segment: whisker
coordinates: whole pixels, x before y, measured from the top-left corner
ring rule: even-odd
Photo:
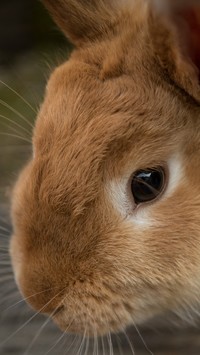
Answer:
[[[18,134],[16,135],[24,134],[24,132],[22,132],[16,129],[15,127],[11,126],[4,122],[1,122],[1,125],[4,125],[6,128],[12,130],[10,131]],[[29,139],[30,138],[31,140],[31,136],[29,133],[29,136],[25,136],[25,135],[22,137]]]
[[[88,335],[86,342],[86,345],[84,355],[87,355],[88,353],[88,352],[90,345],[90,339]],[[86,331],[87,333],[87,329],[86,327]]]
[[[0,132],[0,135],[11,137],[21,139],[21,140],[29,143],[30,144],[32,144],[31,139],[30,141],[27,137],[27,139],[24,137],[22,137],[18,135],[8,133],[2,132]]]
[[[0,147],[6,149],[4,150],[13,152],[13,150],[22,152],[29,151],[30,149],[30,141],[29,144],[19,144],[21,145],[15,144],[11,144],[7,142],[5,144],[1,144]],[[4,190],[6,188],[4,187],[0,187],[0,190]],[[7,187],[9,187],[8,185]]]
[[[110,332],[109,330],[108,337],[108,341],[109,345],[110,355],[114,355],[113,348],[113,346]]]
[[[10,257],[8,250],[1,250],[0,248],[0,261],[9,261]]]
[[[4,283],[3,282],[11,280],[11,279],[14,280],[14,279],[13,275],[8,275],[6,276],[1,278],[0,276],[0,283]]]
[[[10,230],[9,229],[2,226],[0,226],[0,230],[6,231],[6,232],[10,233]]]
[[[82,354],[81,353],[84,346],[84,342],[85,338],[84,339],[85,334],[84,332],[84,334],[80,340],[80,346],[78,343],[78,349],[76,351],[76,355]]]
[[[0,237],[5,238],[7,238],[6,241],[9,241],[9,236],[10,238],[11,231],[0,229]]]
[[[6,234],[1,234],[0,232],[0,240],[1,244],[0,245],[0,249],[2,247],[3,248],[7,248],[7,250],[9,250],[9,246],[7,242],[9,241],[9,236],[5,233]],[[3,238],[7,238],[7,240],[3,240]]]
[[[66,336],[65,332],[58,338],[58,339],[54,345],[46,352],[45,353],[44,355],[48,355],[56,346],[57,345],[58,345],[61,340]],[[68,329],[64,330],[66,331]]]
[[[7,248],[0,247],[0,253],[2,251],[8,253],[9,251],[9,249]]]
[[[38,338],[47,324],[50,322],[51,318],[50,319],[51,315],[56,311],[54,311],[46,320],[37,332],[35,336],[33,338],[28,347],[23,354],[23,355],[27,355],[33,346],[35,342]]]
[[[73,347],[74,343],[76,343],[76,341],[78,336],[77,334],[73,336],[73,339],[71,343],[67,349],[67,352],[65,353],[69,354],[69,350]],[[60,337],[54,346],[50,349],[49,349],[47,353],[43,354],[46,355],[54,348],[55,348],[55,347],[61,340],[60,338],[64,338],[62,337],[69,335],[65,333],[67,331],[65,330],[61,337]]]
[[[13,299],[14,298],[15,300],[17,296],[20,297],[22,296],[20,295],[18,290],[17,290],[13,289],[11,294],[8,294],[4,295],[4,299],[1,299],[0,306]],[[6,310],[2,310],[1,312],[1,316],[2,318],[5,314],[7,309],[11,308],[9,306]],[[13,291],[15,290],[15,292]]]
[[[65,297],[62,300],[53,312],[49,315],[47,319],[44,323],[40,328],[31,342],[23,355],[27,355],[31,349],[33,345],[42,332],[45,327],[51,320],[51,318],[59,308],[62,304],[63,301]],[[63,335],[60,337],[58,342],[56,342],[56,344],[51,348],[54,348],[60,340],[60,338],[63,338],[65,334],[61,334]],[[51,349],[45,354],[47,354],[53,349]],[[67,330],[69,326],[65,329]]]
[[[25,122],[33,129],[34,128],[33,126],[24,115],[23,116],[20,112],[13,108],[8,104],[1,99],[0,100],[0,104],[5,107],[7,108],[18,116]]]
[[[5,238],[6,237],[8,241],[8,238],[10,234],[10,231],[8,234],[8,231],[6,231],[0,230],[0,237],[4,237]]]
[[[10,288],[7,288],[3,294],[2,292],[2,296],[9,297],[7,296],[18,295],[21,297],[22,297],[20,293],[20,292],[16,286],[16,284],[14,283],[12,283]],[[3,313],[8,309],[6,309],[1,313]],[[2,302],[2,297],[1,300]]]
[[[93,335],[93,351],[92,355],[95,355],[95,340]]]
[[[34,294],[33,294],[30,296],[22,299],[14,304],[10,306],[6,309],[3,311],[3,313],[7,311],[12,308],[13,308],[19,304],[23,302],[25,303],[26,301],[36,296],[51,290],[54,288],[48,288],[50,289],[46,289],[40,292],[38,292]]]
[[[0,275],[4,275],[3,274],[8,272],[11,273],[12,272],[12,268],[10,266],[9,268],[5,267],[0,270]]]
[[[119,336],[117,334],[116,337],[118,347],[120,354],[121,355],[123,355],[121,344],[121,340]]]
[[[10,285],[7,285],[6,290],[6,291],[2,293],[1,302],[1,304],[6,302],[3,302],[8,300],[6,298],[5,300],[5,296],[7,298],[9,296],[18,294],[19,296],[19,291],[16,287],[15,283],[11,282],[13,283],[10,283]],[[2,314],[5,312],[0,313]],[[4,298],[2,298],[3,296]]]
[[[110,345],[109,338],[108,334],[106,334],[107,341],[109,349],[109,355],[111,355],[111,349]]]
[[[8,221],[5,217],[4,219],[1,215],[0,220],[0,221],[6,224],[7,225],[9,225]]]
[[[6,266],[10,265],[11,269],[12,267],[10,263],[10,261],[1,261],[1,258],[0,261],[0,266]]]
[[[93,348],[93,355],[96,355],[94,354],[98,355],[98,343],[97,332],[95,324],[95,323],[92,319],[93,327],[93,345],[94,343]]]
[[[192,305],[188,305],[189,310],[191,310],[193,316],[194,313],[199,319],[200,313],[198,309],[196,309],[196,307]],[[195,320],[194,321],[195,323]]]
[[[2,84],[15,94],[28,106],[30,107],[35,114],[37,114],[37,112],[29,102],[16,91],[7,84],[1,80],[0,81],[1,85]]]
[[[9,261],[10,259],[9,253],[5,252],[7,253],[3,252],[1,253],[0,251],[0,260],[3,261]]]
[[[16,126],[22,130],[24,130],[24,132],[28,133],[29,136],[31,133],[30,131],[15,121],[3,115],[0,115],[1,118],[3,118],[7,121],[11,123]],[[9,126],[7,126],[10,128],[13,128]],[[4,124],[2,121],[1,124],[3,123]]]
[[[84,334],[83,334],[81,342],[77,352],[77,355],[81,354],[82,350],[84,347],[86,333],[86,329],[85,328]]]
[[[133,324],[133,325],[137,332],[145,348],[149,353],[149,354],[154,355],[153,353],[148,347],[143,337],[142,336],[141,331],[140,333],[139,329],[135,323],[134,321]]]
[[[104,338],[105,337],[101,336],[101,341],[103,353],[103,355],[105,355],[105,349]]]
[[[64,291],[62,290],[57,294],[50,300],[37,312],[32,316],[21,326],[15,331],[10,335],[2,342],[0,344],[0,348],[11,339],[23,329],[24,329],[24,327],[28,324],[35,318],[36,318],[36,316],[42,312],[45,308],[49,304],[59,295]]]
[[[9,243],[10,239],[8,234],[9,233],[0,231],[0,241],[1,245],[0,243],[1,246],[5,246],[9,247]]]
[[[12,276],[14,282],[14,276],[12,270],[10,270],[4,273],[2,271],[0,274],[0,283],[4,281],[2,280],[6,277],[11,277]]]
[[[130,347],[132,354],[135,355],[135,351],[131,342],[125,330],[123,330],[123,334],[124,334],[127,341]]]
[[[5,245],[8,244],[1,240],[0,241],[1,242],[0,247],[0,251],[3,250],[5,251],[5,249],[8,253],[9,251],[9,246]],[[0,240],[2,238],[2,236],[0,236]],[[1,257],[0,259],[1,261]]]
[[[111,335],[110,330],[106,335],[109,347],[109,353],[110,355],[114,355],[113,351],[113,347]],[[106,314],[104,315],[105,317],[105,319],[108,326],[108,320]]]
[[[99,351],[98,346],[99,346],[98,342],[98,338],[99,337],[95,336],[95,354],[98,355],[99,353]]]

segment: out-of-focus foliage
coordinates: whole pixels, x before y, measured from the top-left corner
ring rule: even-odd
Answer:
[[[16,58],[19,55],[26,50],[41,46],[44,44],[53,43],[62,44],[65,40],[57,28],[52,22],[39,0],[1,0],[0,3],[0,65],[7,65],[13,62]]]
[[[40,0],[0,0],[0,152],[0,203],[6,198],[6,192],[16,179],[18,172],[27,160],[31,157],[32,151],[31,144],[32,128],[44,96],[45,86],[49,76],[54,67],[66,60],[69,54],[71,46],[70,45],[50,18],[46,10],[40,2]]]

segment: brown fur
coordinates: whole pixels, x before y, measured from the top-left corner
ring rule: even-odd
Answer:
[[[12,208],[14,233],[11,244],[11,253],[17,281],[22,292],[33,307],[40,311],[49,313],[60,310],[53,318],[63,330],[82,332],[103,334],[109,331],[117,331],[134,322],[138,323],[160,312],[184,308],[189,304],[197,306],[200,287],[200,176],[199,172],[200,138],[200,120],[198,71],[179,41],[179,31],[169,16],[159,15],[142,0],[136,1],[133,7],[128,0],[125,7],[103,0],[85,2],[76,0],[43,0],[59,25],[78,47],[72,54],[70,59],[54,71],[48,83],[45,100],[37,119],[33,140],[35,156],[21,173],[14,190]],[[161,198],[147,207],[154,222],[153,226],[140,226],[121,216],[111,201],[108,191],[109,182],[140,169],[165,164],[175,155],[181,156],[184,174],[179,184],[170,196]],[[136,211],[132,210],[130,214],[135,215]]]

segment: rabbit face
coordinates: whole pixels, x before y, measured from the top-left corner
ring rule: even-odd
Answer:
[[[14,233],[11,243],[11,255],[17,283],[29,303],[39,312],[48,313],[63,331],[82,332],[92,335],[118,331],[133,323],[138,323],[164,311],[184,309],[188,304],[197,305],[200,286],[200,177],[198,173],[200,148],[200,129],[198,95],[194,67],[188,69],[195,79],[195,84],[177,73],[167,73],[162,66],[162,55],[155,54],[156,44],[149,41],[154,30],[154,24],[149,28],[149,10],[146,4],[126,12],[126,21],[121,18],[112,29],[112,36],[107,27],[105,38],[86,43],[72,53],[70,60],[55,70],[48,83],[44,102],[37,119],[33,138],[34,156],[22,172],[13,191],[12,210]],[[73,33],[76,42],[79,34]],[[148,174],[148,180],[140,187]]]

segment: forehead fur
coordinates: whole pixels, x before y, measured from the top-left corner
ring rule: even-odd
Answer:
[[[152,86],[151,81],[152,73],[148,75],[138,75],[136,69],[133,72],[134,80],[125,74],[105,80],[99,79],[99,70],[90,64],[75,60],[57,69],[50,81],[45,102],[36,125],[34,142],[35,148],[35,158],[33,164],[33,169],[39,178],[35,181],[40,188],[40,199],[60,210],[81,211],[90,202],[96,199],[101,190],[101,186],[107,172],[115,170],[118,165],[118,175],[130,156],[133,163],[133,170],[154,164],[165,157],[166,146],[169,146],[166,154],[170,154],[171,147],[177,147],[181,142],[178,133],[184,126],[188,111],[183,112],[180,101],[171,94],[169,85],[162,86],[155,74],[156,85]]]
[[[94,200],[101,191],[101,186],[108,168],[116,170],[113,166],[125,166],[129,153],[134,162],[133,169],[144,167],[158,162],[160,157],[165,158],[166,145],[170,146],[167,151],[169,155],[172,147],[182,144],[178,132],[186,125],[187,117],[191,104],[191,99],[172,83],[160,66],[150,37],[148,24],[149,18],[147,8],[139,6],[134,8],[134,13],[138,11],[138,16],[133,16],[136,20],[132,23],[131,11],[127,12],[124,21],[120,21],[118,31],[112,36],[85,46],[74,51],[69,61],[57,68],[51,77],[47,87],[46,97],[37,121],[34,135],[35,157],[33,168],[35,172],[41,179],[36,181],[40,188],[40,199],[60,210],[68,210],[80,213],[88,203]],[[138,148],[133,153],[133,145]],[[150,157],[154,151],[152,162]],[[110,165],[103,166],[109,161]]]

